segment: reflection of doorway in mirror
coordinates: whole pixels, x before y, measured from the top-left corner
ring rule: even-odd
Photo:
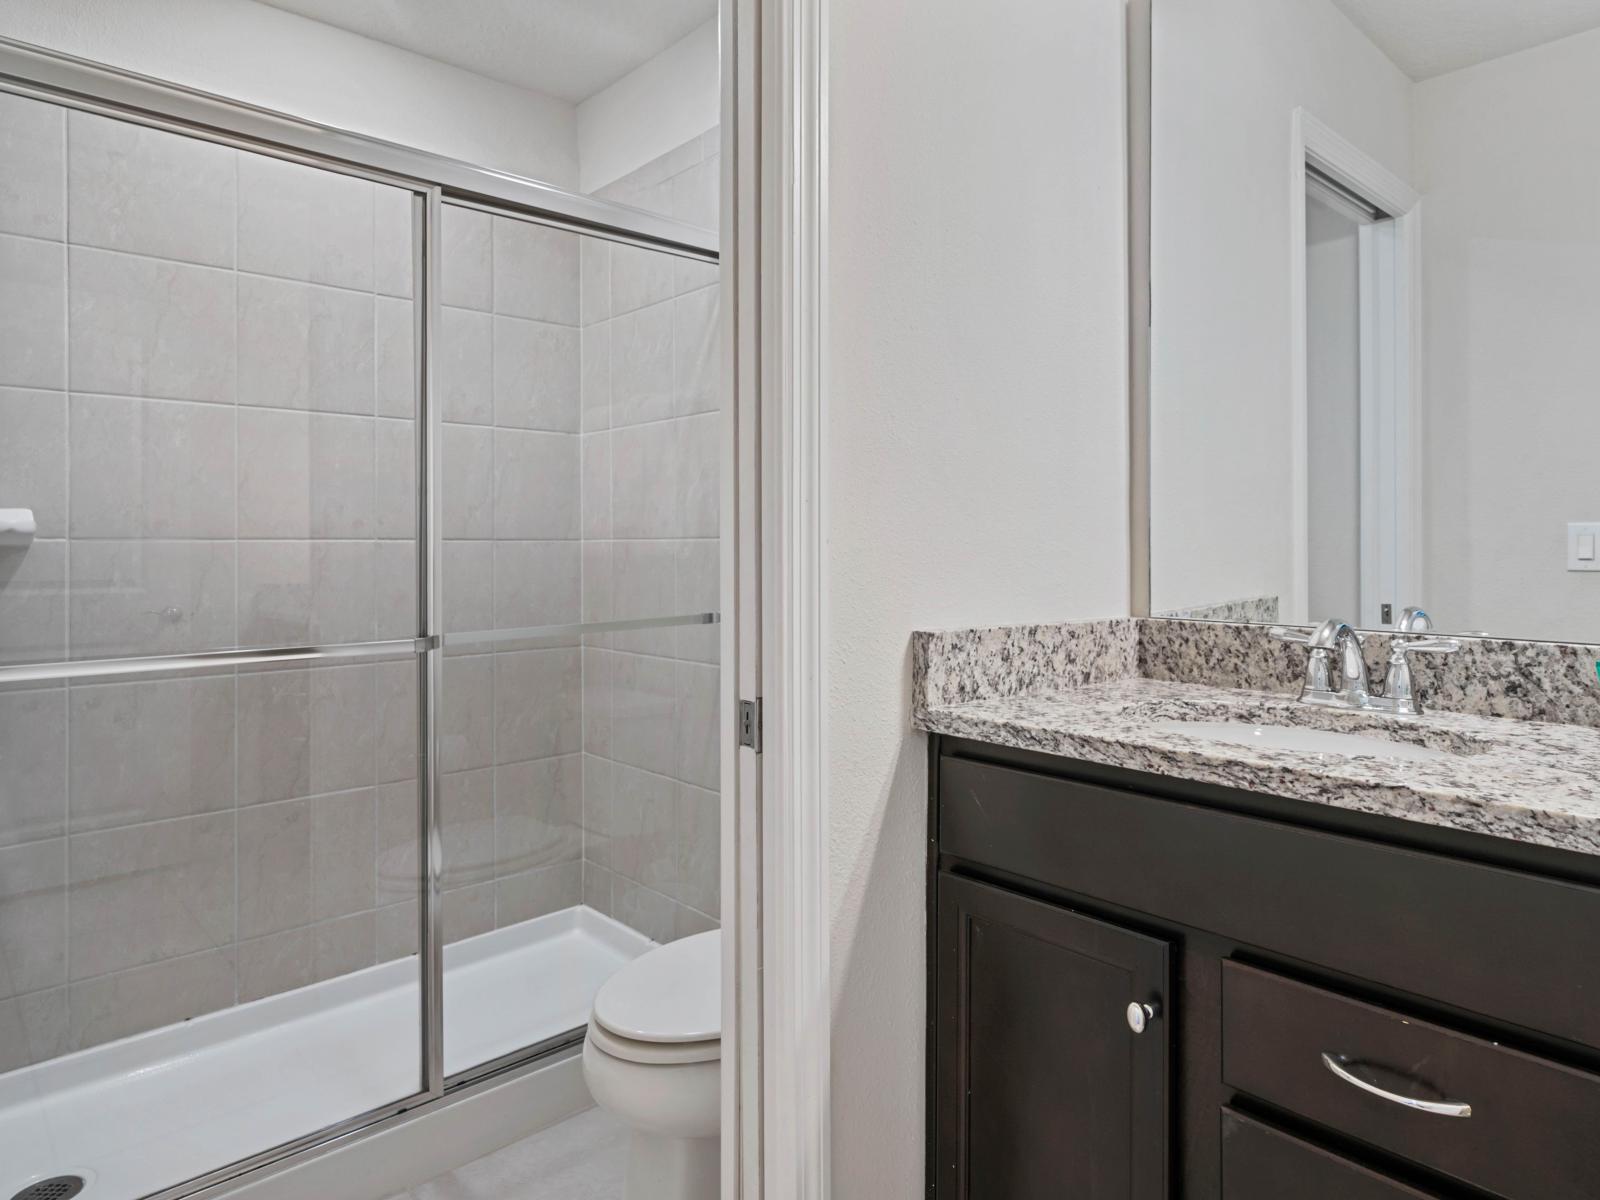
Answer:
[[[1400,500],[1409,482],[1396,470],[1395,439],[1398,399],[1386,358],[1395,351],[1394,219],[1352,190],[1308,164],[1306,176],[1306,343],[1307,465],[1306,592],[1309,614],[1349,614],[1366,628],[1389,624],[1396,609]]]
[[[1294,175],[1300,200],[1295,215],[1292,292],[1299,343],[1293,355],[1292,423],[1294,591],[1285,606],[1293,620],[1348,613],[1361,627],[1381,627],[1416,596],[1418,474],[1414,462],[1414,351],[1419,329],[1413,256],[1417,215],[1416,193],[1304,111],[1297,113]]]

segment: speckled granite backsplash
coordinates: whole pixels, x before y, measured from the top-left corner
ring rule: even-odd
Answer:
[[[915,711],[979,700],[1031,695],[1132,678],[1291,694],[1300,691],[1307,650],[1269,638],[1266,626],[1118,617],[1096,621],[915,634],[913,642],[913,698]],[[1600,727],[1600,684],[1595,675],[1600,646],[1465,638],[1458,654],[1414,656],[1413,669],[1424,706],[1439,711]],[[1365,638],[1366,652],[1374,681],[1383,680],[1389,637],[1375,634]]]

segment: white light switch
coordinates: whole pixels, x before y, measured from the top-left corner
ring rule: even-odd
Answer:
[[[1576,522],[1568,525],[1568,556],[1567,570],[1575,572],[1600,572],[1600,522],[1582,523]]]

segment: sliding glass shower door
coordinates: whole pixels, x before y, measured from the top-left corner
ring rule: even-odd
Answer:
[[[0,1198],[49,1181],[108,1200],[178,1196],[408,1109],[542,1051],[577,1043],[601,982],[650,945],[716,927],[718,916],[720,361],[717,262],[697,229],[668,224],[675,243],[442,197],[443,188],[28,92],[0,91]],[[646,206],[648,189],[693,204],[697,226],[715,226],[716,137],[710,130],[617,183],[615,199]],[[645,213],[585,199],[589,214],[650,226]]]
[[[398,1103],[422,1091],[419,934],[418,298],[419,198],[412,190],[37,99],[0,93],[0,504],[14,533],[0,536],[0,1196],[48,1179],[82,1179],[107,1200],[151,1195]]]
[[[654,943],[714,927],[718,852],[716,631],[709,624],[718,600],[719,373],[715,264],[482,207],[444,204],[438,358],[444,658],[439,696],[445,1069],[452,1077],[583,1030],[597,989],[614,971]]]

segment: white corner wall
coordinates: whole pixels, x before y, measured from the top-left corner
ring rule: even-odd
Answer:
[[[712,19],[610,86],[581,102],[576,110],[580,190],[588,195],[717,126],[720,121],[720,56],[717,18]]]
[[[328,25],[246,0],[0,0],[0,34],[71,54],[316,121],[569,188],[578,183],[576,123],[573,106],[549,96],[508,85]]]
[[[1291,595],[1290,456],[1290,211],[1304,199],[1290,195],[1292,113],[1297,106],[1306,109],[1404,179],[1411,175],[1410,81],[1327,0],[1155,0],[1153,115],[1151,445],[1152,509],[1152,608],[1159,612],[1254,595]]]
[[[1415,90],[1418,188],[1423,192],[1425,336],[1423,601],[1445,629],[1484,629],[1508,635],[1575,640],[1591,638],[1600,604],[1600,574],[1566,571],[1566,522],[1600,520],[1600,338],[1600,121],[1600,34],[1598,30],[1426,81]]]
[[[924,0],[910,20],[903,4],[864,0],[830,6],[830,198],[826,463],[830,850],[832,879],[833,1181],[838,1200],[911,1200],[922,1195],[924,1114],[926,739],[909,728],[909,636],[914,629],[1124,614],[1128,607],[1124,171],[1124,13],[1122,1]]]

